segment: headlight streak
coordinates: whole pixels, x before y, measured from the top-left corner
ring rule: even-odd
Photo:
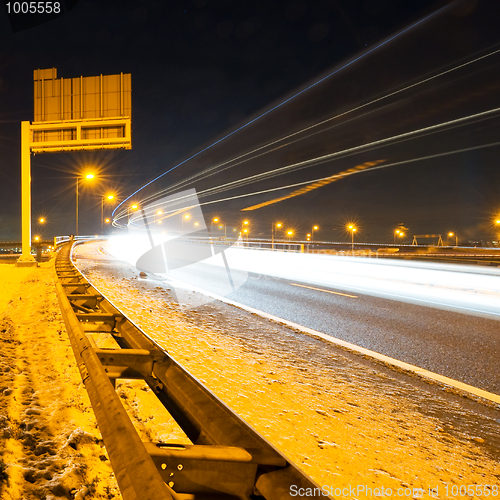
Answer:
[[[438,308],[500,319],[500,270],[487,268],[479,270],[474,266],[387,260],[382,258],[376,259],[357,257],[315,255],[231,247],[225,252],[231,269],[284,279],[297,283],[314,285],[334,289],[338,291],[359,293]],[[113,238],[110,248],[111,253],[119,259],[134,263],[137,257],[147,246],[146,242],[125,236]],[[221,267],[225,264],[219,259],[210,259],[210,265]]]
[[[500,141],[497,142],[450,151],[425,156],[382,165],[374,166],[369,169],[371,171],[415,162],[428,160],[451,155],[463,153],[490,147],[500,146]],[[200,203],[200,206],[209,205],[222,202],[274,192],[282,190],[300,187],[311,183],[315,183],[325,181],[331,178],[332,176],[324,177],[269,189],[238,195]],[[114,227],[125,227],[117,222],[120,217],[119,213],[114,221]],[[365,170],[359,170],[351,173],[350,175],[359,174]],[[155,208],[160,205],[151,204],[150,207]],[[252,207],[248,207],[241,210],[247,210],[252,209]],[[126,210],[123,216],[127,216]],[[201,194],[199,197],[202,198]]]
[[[376,111],[374,110],[356,117],[289,142],[247,158],[248,156],[258,152],[315,128],[381,101],[414,88],[435,79],[499,53],[499,49],[483,55],[437,74],[414,83],[373,100],[312,125],[293,133],[268,143],[243,154],[208,168],[158,192],[144,199],[147,201],[157,196],[174,192],[197,180],[202,180],[210,176],[214,173],[218,174],[226,170],[242,164],[247,161],[253,160],[278,149],[328,131],[334,128],[364,117]],[[243,160],[228,166],[226,165],[243,159]]]
[[[334,75],[382,47],[429,19],[451,7],[451,4],[443,7],[423,18],[380,43],[374,47],[367,50],[357,57],[352,59],[348,62],[317,81],[291,96],[270,109],[266,111],[237,129],[231,132],[215,142],[186,159],[150,181],[137,190],[119,204],[112,213],[112,217],[122,204],[124,204],[139,192],[154,182],[190,160],[230,137],[239,131],[243,129],[291,101]]]
[[[251,176],[235,181],[221,185],[215,188],[207,189],[198,193],[200,197],[205,196],[225,190],[229,187],[240,187],[240,183],[245,182],[245,183],[254,182],[290,172],[295,170],[299,167],[308,167],[316,165],[319,162],[323,162],[348,154],[356,153],[366,149],[369,151],[389,143],[395,143],[408,140],[419,134],[423,134],[427,135],[430,131],[435,131],[441,128],[453,126],[461,124],[469,120],[481,118],[486,119],[490,118],[494,113],[500,113],[500,108],[493,108],[493,109],[430,126],[375,141],[307,160],[282,167],[269,171]]]
[[[500,108],[494,108],[489,110],[448,121],[426,127],[375,141],[307,160],[268,171],[207,189],[198,193],[200,199],[217,193],[222,192],[273,177],[326,162],[341,157],[357,153],[363,150],[369,151],[391,143],[396,143],[408,140],[420,134],[425,135],[445,127],[452,128],[463,125],[468,121],[472,120],[479,121],[492,118],[494,114],[500,112]],[[226,201],[232,199],[259,194],[276,190],[285,189],[285,187],[278,187],[271,190],[262,191],[218,200],[215,202]],[[316,182],[327,179],[327,177],[313,181],[308,181],[304,183],[295,184],[287,187],[294,187],[312,182]],[[127,209],[117,214],[117,218],[124,217],[127,213]],[[158,195],[154,194],[143,201],[154,198]],[[384,166],[394,166],[394,164]]]

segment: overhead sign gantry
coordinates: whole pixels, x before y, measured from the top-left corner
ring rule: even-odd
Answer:
[[[100,75],[91,77],[57,78],[57,68],[34,70],[34,122],[22,121],[21,126],[22,239],[22,254],[17,263],[18,266],[37,265],[31,253],[31,153],[42,153],[76,151],[103,149],[131,149],[131,74]]]

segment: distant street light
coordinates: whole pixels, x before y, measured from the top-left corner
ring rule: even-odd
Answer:
[[[79,193],[79,183],[80,177],[84,180],[92,180],[95,178],[95,174],[88,172],[90,173],[86,173],[84,176],[78,176],[76,178],[76,236],[80,235],[79,234],[79,219],[78,221],[79,213],[79,199],[78,201]]]
[[[447,236],[448,236],[448,240],[447,243],[449,247],[449,238],[455,237],[455,246],[458,246],[458,235],[453,232],[449,232]]]
[[[44,224],[46,220],[44,217],[40,217],[42,218],[39,218],[39,222],[40,224]]]
[[[311,241],[314,241],[314,231],[315,231],[319,230],[319,226],[318,225],[314,225],[312,228],[311,233]]]
[[[282,223],[278,222],[279,223],[273,223],[272,226],[272,249],[274,249],[274,241],[275,229],[276,227],[276,231],[277,230],[282,228]]]
[[[105,201],[111,201],[115,199],[115,197],[113,194],[109,194],[104,196],[101,198],[101,236],[103,236],[103,225],[104,221],[103,210],[103,206]]]
[[[191,215],[190,214],[186,214],[182,217],[181,228],[183,232],[184,230],[184,222],[187,222],[191,217]]]
[[[351,245],[352,255],[354,255],[354,234],[357,230],[357,229],[354,224],[349,224],[347,228],[351,233]]]

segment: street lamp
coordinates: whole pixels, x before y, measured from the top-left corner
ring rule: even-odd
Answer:
[[[181,224],[181,228],[183,232],[184,230],[184,222],[189,220],[191,218],[190,214],[184,214],[182,218]]]
[[[452,232],[449,232],[448,234],[448,238],[456,236],[455,237],[455,246],[458,247],[458,235]],[[449,242],[448,240],[448,244],[449,246]]]
[[[227,226],[222,224],[221,224],[218,226],[220,230],[221,229],[224,228],[224,238],[226,238],[227,234]]]
[[[46,220],[44,217],[40,217],[39,219],[39,223],[42,224],[43,224],[47,221]]]
[[[88,172],[90,173],[87,173],[83,176],[78,176],[76,178],[76,236],[78,236],[79,232],[79,223],[78,219],[79,213],[79,202],[78,198],[79,194],[79,181],[80,177],[84,180],[92,180],[95,178],[95,174]]]
[[[282,228],[282,223],[279,222],[275,224],[273,222],[272,227],[272,249],[274,249],[274,236],[275,226],[277,230]]]
[[[134,211],[138,209],[139,207],[137,203],[135,203],[131,205],[127,208],[127,216],[128,220],[127,225],[131,224],[130,223],[130,210],[134,210]]]
[[[355,224],[349,224],[347,229],[351,232],[351,245],[352,255],[354,255],[354,234],[357,230],[357,228],[353,225]]]
[[[401,232],[399,229],[396,229],[394,232],[394,246],[396,243],[396,236],[399,236]]]
[[[104,221],[103,212],[103,207],[105,200],[110,201],[114,200],[115,196],[113,194],[109,194],[104,196],[101,198],[101,236],[103,236],[103,225]]]
[[[314,239],[314,231],[315,231],[319,230],[319,226],[318,225],[314,225],[312,228],[311,233],[311,241],[315,240]]]

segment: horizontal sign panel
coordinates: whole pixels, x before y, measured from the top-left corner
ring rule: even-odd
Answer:
[[[39,153],[67,151],[75,151],[93,149],[131,149],[131,120],[127,118],[118,118],[110,119],[76,121],[42,122],[35,123],[30,126],[30,147],[32,152]]]
[[[131,117],[131,74],[102,75],[89,77],[67,78],[69,79],[57,78],[56,68],[34,70],[34,123],[70,120],[83,120],[105,118]]]

